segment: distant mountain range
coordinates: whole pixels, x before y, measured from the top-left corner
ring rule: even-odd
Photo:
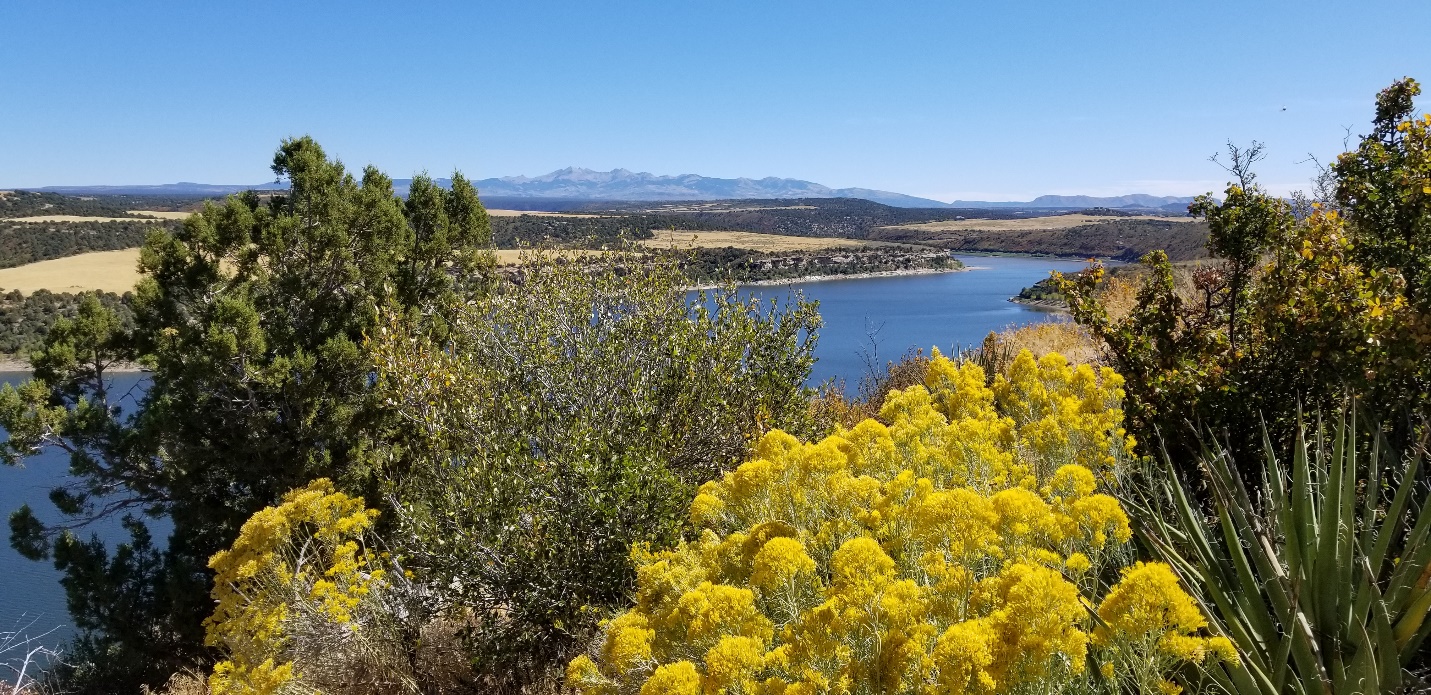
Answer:
[[[896,207],[917,208],[1071,208],[1107,207],[1166,208],[1187,205],[1193,198],[1138,194],[1110,197],[1044,195],[1026,202],[955,201],[950,203],[892,192],[863,188],[833,188],[809,181],[776,177],[721,179],[690,174],[670,176],[616,169],[604,172],[581,168],[570,167],[536,177],[518,176],[483,179],[474,182],[483,198],[537,198],[604,201],[652,201],[817,198],[858,198]],[[248,189],[269,190],[286,188],[285,183],[267,183],[255,185],[220,185],[183,182],[173,184],[118,186],[52,186],[35,190],[72,195],[197,196],[224,195]],[[398,179],[393,183],[400,194],[405,194],[411,179]],[[438,179],[439,184],[448,185],[450,181]]]
[[[802,180],[776,177],[721,179],[690,174],[669,176],[620,169],[604,172],[570,167],[533,178],[522,176],[487,179],[474,182],[484,197],[525,197],[633,201],[821,198],[859,198],[897,207],[946,207],[941,201],[892,192],[861,188],[834,189],[817,183]]]

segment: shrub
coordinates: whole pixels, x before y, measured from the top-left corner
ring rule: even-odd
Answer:
[[[1074,278],[1061,278],[1054,284],[1067,296],[1074,319],[1105,345],[1112,364],[1128,379],[1130,427],[1147,439],[1158,435],[1180,464],[1196,461],[1203,427],[1230,443],[1238,461],[1259,461],[1264,422],[1276,448],[1289,449],[1295,440],[1299,406],[1329,412],[1337,407],[1347,387],[1386,414],[1390,442],[1405,448],[1416,436],[1404,418],[1431,405],[1431,284],[1431,115],[1415,116],[1412,99],[1421,92],[1415,80],[1403,79],[1379,93],[1371,132],[1324,173],[1325,199],[1295,207],[1257,186],[1251,168],[1262,155],[1260,144],[1247,149],[1231,148],[1236,183],[1229,184],[1221,201],[1202,195],[1189,210],[1210,223],[1209,250],[1217,260],[1192,270],[1192,291],[1179,291],[1177,276],[1165,253],[1153,251],[1142,260],[1147,267],[1133,311],[1124,313],[1101,289],[1107,273],[1098,265]],[[1249,468],[1243,481],[1256,487],[1258,470]]]
[[[694,486],[727,470],[746,456],[753,441],[770,428],[810,428],[808,379],[818,318],[812,305],[799,300],[773,308],[724,289],[691,306],[675,264],[620,253],[572,263],[533,253],[523,260],[520,276],[491,295],[449,309],[441,336],[396,320],[374,340],[380,395],[423,436],[410,444],[418,463],[412,476],[397,487],[401,551],[409,564],[446,605],[464,616],[470,656],[490,692],[560,678],[560,665],[593,633],[598,617],[626,601],[633,578],[628,549],[634,541],[666,546],[677,540]]]
[[[336,492],[331,481],[321,479],[285,495],[280,504],[259,511],[245,523],[232,547],[213,556],[209,566],[216,574],[213,593],[217,606],[205,624],[208,644],[220,648],[225,658],[215,665],[208,684],[214,695],[258,695],[288,691],[301,684],[328,692],[393,691],[404,685],[401,673],[392,673],[381,652],[402,648],[376,624],[390,617],[377,596],[390,585],[382,558],[370,551],[368,539],[378,512],[364,508],[363,500]]]
[[[635,607],[610,621],[594,651],[569,663],[567,683],[586,695],[686,693],[1046,692],[1069,684],[1124,680],[1153,688],[1176,688],[1164,680],[1176,665],[1206,660],[1210,653],[1234,660],[1227,640],[1202,635],[1200,615],[1164,565],[1138,565],[1108,589],[1130,557],[1128,518],[1108,490],[1116,486],[1132,443],[1120,428],[1122,379],[1110,370],[1071,366],[1055,353],[1037,362],[1025,351],[988,387],[981,367],[955,364],[935,351],[924,384],[890,392],[878,421],[868,420],[816,443],[804,443],[781,431],[764,436],[753,460],[701,488],[689,511],[701,535],[670,550],[633,549],[638,575]],[[1097,622],[1088,614],[1102,596]]]
[[[457,173],[447,191],[425,176],[414,177],[406,201],[395,195],[391,180],[373,167],[352,173],[306,137],[284,141],[273,157],[273,173],[289,180],[287,190],[262,197],[252,191],[206,207],[174,228],[153,227],[139,259],[142,276],[131,302],[132,322],[92,297],[81,301],[75,318],[53,328],[30,357],[36,377],[17,388],[0,387],[0,424],[10,436],[0,446],[0,461],[12,464],[45,451],[64,451],[68,475],[50,494],[61,515],[45,524],[25,505],[12,516],[12,542],[34,560],[52,554],[63,580],[78,635],[65,660],[74,665],[64,687],[85,693],[134,692],[142,685],[158,686],[176,670],[206,666],[203,620],[210,613],[208,558],[233,544],[246,520],[293,488],[326,476],[350,492],[376,493],[381,482],[402,473],[402,459],[389,444],[396,424],[372,392],[371,361],[360,349],[364,336],[375,332],[382,307],[420,314],[486,286],[491,228],[474,188]],[[156,543],[143,529],[118,547],[81,542],[71,531],[99,519],[138,512],[171,520],[173,532]],[[143,393],[115,390],[107,373],[115,362],[136,362],[152,370]],[[380,447],[387,456],[379,461],[368,455]]]

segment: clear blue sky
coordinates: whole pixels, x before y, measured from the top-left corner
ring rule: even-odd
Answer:
[[[1043,193],[1194,193],[1220,187],[1225,175],[1205,159],[1226,141],[1264,140],[1270,152],[1261,179],[1276,190],[1305,186],[1309,151],[1327,159],[1339,151],[1346,126],[1364,132],[1375,92],[1403,74],[1431,83],[1431,2],[1420,0],[1177,2],[539,2],[478,3],[42,2],[0,1],[0,187],[175,182],[252,183],[266,180],[272,151],[284,136],[310,134],[350,165],[375,164],[396,177],[461,170],[472,178],[543,173],[565,166],[721,176],[781,176],[949,199],[1020,199]]]

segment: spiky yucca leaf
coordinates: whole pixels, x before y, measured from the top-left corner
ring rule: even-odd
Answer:
[[[1406,673],[1431,631],[1431,522],[1424,488],[1416,485],[1422,457],[1388,452],[1379,436],[1369,451],[1359,451],[1355,410],[1340,414],[1333,426],[1301,427],[1288,467],[1267,440],[1261,493],[1254,498],[1243,484],[1225,448],[1208,446],[1200,462],[1207,504],[1202,504],[1167,466],[1157,483],[1144,487],[1129,501],[1140,537],[1156,556],[1178,569],[1209,618],[1212,630],[1234,640],[1243,659],[1241,668],[1218,666],[1204,675],[1229,692],[1280,695],[1286,693],[1340,695],[1398,692],[1406,685]]]

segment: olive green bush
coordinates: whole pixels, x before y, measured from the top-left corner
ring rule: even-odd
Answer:
[[[565,260],[532,252],[523,260],[519,276],[487,296],[447,308],[441,335],[395,315],[373,339],[379,394],[420,436],[409,445],[417,462],[411,478],[393,487],[399,519],[396,547],[449,618],[464,621],[471,657],[489,690],[516,689],[559,676],[560,665],[593,633],[598,620],[626,599],[634,580],[628,552],[633,542],[665,546],[677,540],[695,486],[741,461],[756,438],[773,427],[808,433],[813,427],[807,387],[818,320],[814,305],[799,299],[768,307],[726,288],[689,303],[676,265],[617,251],[597,259]]]
[[[1372,131],[1324,172],[1326,198],[1294,206],[1258,187],[1252,171],[1262,147],[1231,148],[1233,182],[1219,201],[1203,195],[1189,209],[1210,224],[1209,250],[1217,260],[1194,269],[1192,297],[1176,289],[1173,268],[1165,254],[1153,251],[1142,260],[1148,267],[1133,310],[1116,318],[1097,293],[1107,274],[1101,264],[1058,282],[1076,321],[1102,343],[1113,366],[1128,379],[1130,428],[1146,441],[1161,440],[1181,463],[1196,460],[1201,432],[1210,429],[1230,444],[1239,462],[1254,463],[1261,455],[1263,423],[1277,446],[1286,448],[1295,440],[1298,409],[1333,410],[1347,388],[1385,413],[1391,443],[1405,447],[1414,437],[1406,416],[1431,406],[1431,237],[1431,115],[1415,116],[1412,99],[1421,91],[1416,81],[1404,78],[1378,94]],[[1256,487],[1258,471],[1250,467],[1243,480]]]

